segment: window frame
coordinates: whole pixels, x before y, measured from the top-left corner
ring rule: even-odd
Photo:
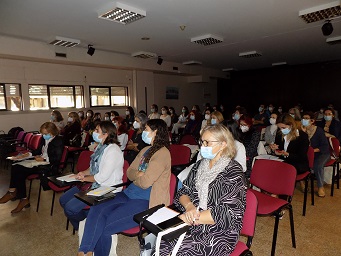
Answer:
[[[5,109],[0,109],[0,111],[8,111],[12,112],[23,111],[23,100],[21,83],[5,83],[1,82],[0,85],[1,86],[2,86],[4,91],[4,95]],[[14,110],[8,109],[7,95],[6,90],[6,85],[18,85],[19,89],[20,101],[20,106],[19,110]]]
[[[129,89],[128,86],[106,86],[90,85],[89,88],[89,94],[90,106],[91,108],[104,107],[111,107],[109,108],[116,107],[125,107],[128,105],[128,101],[127,103],[129,97],[127,96],[129,95],[128,90]],[[107,88],[109,91],[109,105],[93,105],[92,101],[92,97],[91,90],[93,88]],[[124,88],[126,93],[127,94],[123,97],[126,97],[125,104],[123,105],[113,105],[112,98],[112,97],[116,95],[112,95],[111,90],[113,88],[114,88],[117,87]]]

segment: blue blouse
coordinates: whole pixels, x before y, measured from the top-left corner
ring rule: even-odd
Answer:
[[[139,199],[148,200],[149,202],[151,190],[152,187],[146,188],[148,189],[143,189],[137,186],[133,183],[131,183],[123,192],[131,199]]]

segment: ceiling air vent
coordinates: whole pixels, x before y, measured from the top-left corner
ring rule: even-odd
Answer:
[[[341,36],[337,36],[335,37],[331,37],[326,39],[326,43],[330,44],[331,45],[337,44],[341,44]]]
[[[239,57],[247,58],[251,58],[258,57],[262,56],[262,54],[256,51],[248,51],[250,52],[245,52],[239,53]]]
[[[202,62],[197,61],[193,60],[189,61],[188,61],[181,63],[184,65],[202,65]]]
[[[211,45],[223,42],[223,38],[222,37],[214,36],[216,35],[207,34],[202,36],[191,38],[191,42],[198,44],[205,45],[203,46]]]
[[[60,53],[56,52],[55,55],[56,57],[67,58],[67,57],[66,53]]]
[[[60,37],[61,36],[56,36],[56,39],[50,42],[49,44],[60,46],[66,47],[69,48],[73,47],[79,44],[80,44],[80,40],[68,38]]]
[[[123,24],[125,25],[136,21],[145,17],[146,17],[146,12],[130,6],[121,3],[117,3],[115,8],[100,15],[99,18],[117,22],[118,23]]]
[[[340,0],[329,3],[317,6],[303,10],[299,11],[299,17],[301,17],[306,23],[310,23],[323,20],[328,20],[330,19],[341,15],[341,2]]]
[[[157,54],[155,53],[140,51],[138,52],[132,53],[132,56],[138,58],[146,59],[151,58],[156,58],[157,56]]]

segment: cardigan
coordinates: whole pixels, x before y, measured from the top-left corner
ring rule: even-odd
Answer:
[[[142,155],[152,146],[149,146],[142,149],[136,157],[130,166],[127,171],[127,175],[129,179],[134,182],[134,184],[144,189],[152,187],[150,195],[149,204],[150,208],[160,204],[170,205],[170,186],[171,164],[171,160],[170,151],[165,147],[163,147],[153,154],[149,161],[148,166],[145,172],[142,176],[138,176],[139,172],[138,169]]]

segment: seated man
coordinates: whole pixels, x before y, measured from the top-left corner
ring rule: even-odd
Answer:
[[[259,108],[259,113],[255,115],[252,121],[253,121],[253,125],[254,127],[261,126],[266,126],[267,124],[267,116],[265,112],[265,108],[264,104],[261,104]]]

